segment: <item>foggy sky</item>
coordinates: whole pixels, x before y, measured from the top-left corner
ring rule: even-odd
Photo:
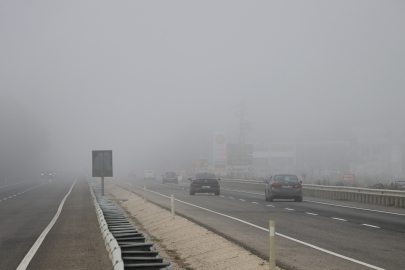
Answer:
[[[247,137],[248,141],[335,140],[346,140],[354,128],[364,126],[379,130],[399,129],[403,133],[405,109],[405,3],[400,1],[154,1],[0,1],[0,91],[39,119],[49,130],[51,145],[45,157],[51,167],[90,167],[91,150],[114,150],[114,168],[147,167],[159,153],[170,161],[169,149],[176,154],[190,151],[190,145],[196,145],[188,155],[199,157],[202,141],[205,155],[209,153],[210,133],[217,131],[228,132],[228,139],[238,141],[237,103],[244,102],[248,109],[247,118],[254,128]]]

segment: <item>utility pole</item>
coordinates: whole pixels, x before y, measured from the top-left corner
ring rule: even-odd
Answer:
[[[250,122],[246,120],[247,110],[246,105],[242,102],[235,106],[239,107],[239,112],[236,114],[239,118],[239,143],[241,144],[245,144],[245,139],[248,132],[252,130],[251,125],[250,127]]]

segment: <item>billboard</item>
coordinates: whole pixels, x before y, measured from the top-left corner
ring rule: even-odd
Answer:
[[[342,176],[342,180],[345,181],[354,181],[355,179],[355,175],[353,174],[343,174]]]
[[[94,150],[96,151],[92,151],[92,176],[95,177],[112,177],[113,175],[112,154],[112,150]]]
[[[227,154],[230,155],[253,155],[253,144],[227,144]]]
[[[253,155],[228,155],[227,158],[227,165],[235,166],[239,165],[240,166],[249,166],[253,165]]]

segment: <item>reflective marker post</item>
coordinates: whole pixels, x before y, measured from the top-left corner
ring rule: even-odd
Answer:
[[[104,178],[102,175],[101,180],[101,195],[104,196]]]
[[[146,203],[147,202],[146,193],[146,187],[144,184],[144,202]]]
[[[174,196],[172,193],[171,198],[171,209],[172,219],[173,221],[175,217],[174,202]]]
[[[269,262],[269,270],[276,270],[276,262],[275,255],[276,257],[275,242],[275,221],[270,220],[269,223],[269,231],[270,237],[269,235],[270,243]]]

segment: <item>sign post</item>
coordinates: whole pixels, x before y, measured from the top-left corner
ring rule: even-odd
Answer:
[[[97,151],[92,151],[92,176],[95,177],[101,177],[101,195],[104,196],[104,177],[111,177],[113,176],[112,155],[112,150],[95,150]]]

